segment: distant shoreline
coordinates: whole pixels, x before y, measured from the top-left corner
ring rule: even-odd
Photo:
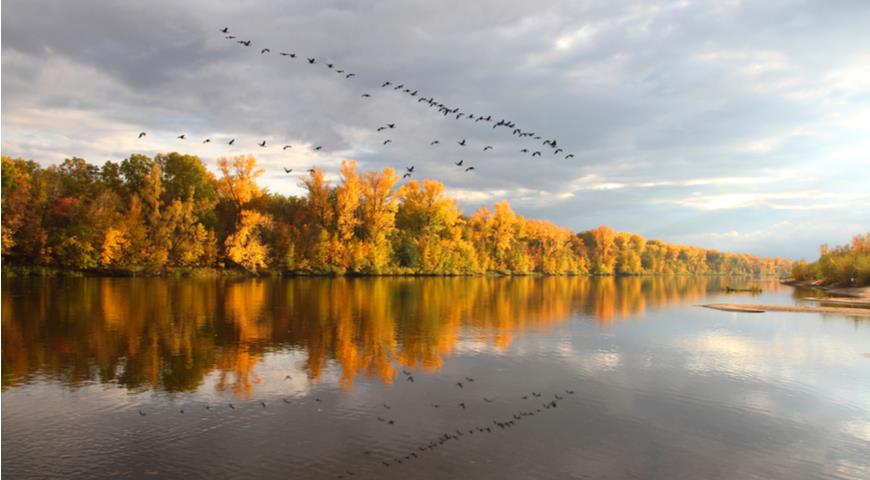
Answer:
[[[537,272],[520,273],[516,272],[454,273],[405,273],[401,272],[385,273],[341,273],[269,270],[253,273],[243,269],[206,267],[198,268],[176,269],[171,271],[159,272],[115,270],[80,270],[49,267],[11,266],[3,265],[2,270],[2,277],[92,277],[115,278],[128,277],[151,278],[320,278],[339,278],[412,277],[573,277],[600,278],[647,277],[719,277],[776,280],[777,276],[767,276],[712,273],[659,273],[625,274],[559,273]]]

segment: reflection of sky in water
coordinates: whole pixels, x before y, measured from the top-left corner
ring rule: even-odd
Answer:
[[[473,291],[473,279],[417,289],[422,283],[376,283],[370,293],[382,302],[374,311],[361,291],[351,290],[352,306],[347,311],[323,302],[345,283],[332,284],[326,291],[290,291],[263,285],[212,295],[219,305],[229,306],[215,322],[161,323],[153,341],[168,342],[176,354],[209,355],[203,375],[193,388],[167,391],[160,381],[123,385],[124,374],[70,376],[63,358],[50,355],[79,341],[90,356],[110,358],[114,337],[101,330],[87,330],[87,341],[73,338],[76,324],[52,325],[66,332],[50,339],[26,322],[14,325],[4,302],[4,348],[10,333],[47,347],[44,366],[10,383],[15,358],[4,350],[3,432],[4,472],[33,474],[38,463],[49,473],[61,472],[135,477],[151,468],[166,475],[280,477],[290,471],[303,478],[331,476],[349,466],[370,477],[421,478],[563,478],[577,475],[649,478],[798,478],[824,476],[867,478],[870,468],[870,335],[866,324],[848,318],[791,313],[742,314],[701,309],[693,305],[714,301],[794,304],[791,288],[776,288],[760,296],[719,294],[716,282],[655,284],[646,279],[605,280],[573,279],[565,283],[491,282],[472,297],[458,298],[455,293]],[[521,397],[533,391],[562,394],[569,388],[576,391],[557,411],[490,440],[464,440],[410,469],[383,471],[359,458],[366,448],[384,459],[405,451],[409,444],[525,407]],[[171,366],[186,364],[165,353],[152,375],[172,377]],[[113,325],[129,326],[114,305]],[[374,416],[396,418],[388,431]],[[132,374],[143,371],[141,359],[128,363]],[[62,451],[62,458],[44,461],[45,452]],[[466,376],[475,377],[461,389],[454,384]],[[403,369],[413,370],[414,383],[407,382]],[[312,294],[288,303],[287,295]],[[200,349],[182,345],[204,341]]]

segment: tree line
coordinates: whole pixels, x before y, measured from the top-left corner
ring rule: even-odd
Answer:
[[[256,184],[263,172],[252,155],[217,159],[217,174],[210,172],[198,157],[172,152],[151,157],[135,154],[121,161],[95,165],[73,157],[44,168],[34,161],[2,157],[2,253],[4,264],[104,272],[159,273],[203,267],[240,268],[253,273],[272,271],[317,274],[582,274],[605,275],[678,274],[777,275],[788,272],[790,261],[669,244],[602,226],[579,234],[547,222],[518,216],[505,201],[465,216],[440,182],[428,180],[399,183],[399,177],[391,167],[375,172],[358,172],[354,161],[342,161],[340,181],[333,185],[321,170],[313,169],[300,181],[307,194],[300,197],[271,193]]]
[[[793,279],[801,281],[820,281],[830,284],[838,284],[846,286],[870,286],[870,232],[860,235],[853,236],[851,243],[831,248],[827,245],[821,245],[820,250],[820,256],[818,260],[810,263],[802,259],[794,263],[791,273]]]

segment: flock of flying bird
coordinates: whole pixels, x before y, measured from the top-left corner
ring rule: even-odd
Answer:
[[[490,423],[474,425],[467,425],[462,428],[456,428],[449,432],[442,433],[438,437],[419,444],[406,455],[376,459],[385,468],[419,459],[426,453],[436,449],[448,442],[460,440],[465,437],[477,434],[491,434],[501,430],[506,430],[516,426],[523,419],[542,414],[545,410],[556,409],[561,401],[565,400],[565,396],[555,393],[552,399],[543,399],[545,393],[533,391],[520,397],[525,405],[514,413],[508,418],[493,418]],[[469,386],[475,382],[474,378],[467,376],[456,382],[455,386],[464,391]],[[373,414],[377,421],[386,425],[396,425],[396,420]],[[458,403],[453,407],[466,411],[472,403],[469,398]],[[406,382],[412,384],[416,382],[412,372],[405,370],[401,370]],[[340,479],[356,475],[353,470],[346,470],[335,477]],[[361,452],[367,457],[377,457],[376,452],[369,450]],[[487,404],[496,402],[496,400],[483,396],[482,401]],[[436,409],[449,406],[445,404],[432,403],[431,407]],[[539,407],[529,403],[541,398],[543,402]],[[267,408],[267,402],[259,401],[256,405],[263,409]],[[573,395],[576,391],[569,389],[564,389],[564,395]],[[234,411],[238,408],[234,403],[228,403],[228,408]],[[388,411],[392,411],[393,407],[385,403],[381,406]],[[204,409],[210,411],[215,407],[209,404],[204,404]],[[316,397],[312,400],[317,404],[322,404],[322,398]],[[141,417],[149,415],[140,408],[138,412]],[[294,404],[290,399],[282,398],[283,403]],[[287,375],[284,380],[292,380],[292,376]],[[185,410],[181,408],[178,414],[184,414]]]
[[[417,99],[417,103],[423,103],[438,114],[458,120],[465,118],[476,123],[483,122],[487,124],[492,124],[492,129],[503,128],[510,130],[512,135],[521,138],[525,138],[537,141],[543,140],[542,145],[550,148],[554,157],[562,154],[564,150],[555,138],[551,139],[545,139],[540,135],[534,132],[521,129],[513,121],[504,119],[494,120],[492,115],[468,113],[456,106],[449,106],[431,96],[427,97],[420,94],[418,89],[412,89],[404,84],[391,81],[384,81],[381,85],[381,89],[389,88]],[[347,71],[332,63],[319,62],[316,57],[300,57],[306,59],[308,65],[323,65],[328,69],[348,79],[356,77],[356,73]],[[242,40],[230,33],[229,27],[225,27],[219,30],[227,40],[234,40],[243,47],[252,47],[252,40]],[[535,157],[541,157],[542,153],[540,149],[521,148],[519,152]],[[453,164],[467,172],[475,170],[475,166],[465,165],[465,160],[461,159]],[[377,127],[376,132],[389,131],[396,128],[396,122]],[[297,59],[296,52],[278,51],[279,56],[291,59]],[[414,173],[415,169],[413,165],[405,168],[403,179],[411,177]],[[260,55],[271,54],[271,48],[260,48]],[[467,140],[464,138],[456,142],[461,147],[468,146]],[[256,144],[262,148],[267,148],[267,140],[262,140]],[[438,140],[430,141],[430,147],[435,147],[442,143]],[[481,151],[487,152],[495,148],[490,145],[485,145]],[[372,98],[372,93],[367,92],[361,94],[361,98]],[[179,140],[187,140],[187,134],[181,134],[175,137]],[[382,141],[383,146],[392,143],[392,139],[387,138]],[[231,146],[236,143],[236,138],[231,138],[226,143]],[[564,159],[571,159],[576,156],[572,153],[566,153]],[[318,151],[322,150],[323,145],[316,145],[311,150]],[[212,139],[206,137],[201,143],[212,143]],[[292,145],[284,144],[282,150],[292,149]],[[139,133],[138,138],[142,138],[148,134],[144,131]],[[284,167],[285,173],[292,173],[293,169]],[[313,172],[313,168],[307,171]]]

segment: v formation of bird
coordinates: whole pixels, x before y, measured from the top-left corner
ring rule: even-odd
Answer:
[[[423,103],[439,115],[457,120],[466,119],[471,121],[475,124],[482,122],[492,125],[492,129],[503,128],[511,131],[511,135],[521,139],[527,139],[535,141],[543,141],[541,145],[551,148],[553,156],[557,156],[564,151],[556,139],[545,139],[539,134],[519,128],[514,121],[503,119],[495,120],[491,114],[482,114],[468,113],[456,106],[449,106],[431,96],[418,95],[419,91],[403,84],[396,84],[391,81],[384,81],[381,85],[382,89],[390,88],[405,95],[417,99],[417,103]],[[355,78],[356,74],[337,67],[334,63],[318,63],[317,57],[301,57],[307,60],[308,65],[323,65],[328,69],[348,79]],[[231,40],[244,47],[252,47],[253,40],[239,40],[236,35],[231,35],[229,27],[224,27],[218,31],[224,34],[226,39]],[[534,157],[542,157],[542,150],[531,150],[523,147],[519,152]],[[376,127],[377,132],[388,131],[396,128],[395,122]],[[475,170],[475,166],[464,166],[464,159],[453,164],[467,172]],[[292,59],[297,59],[297,53],[281,51],[278,55]],[[402,179],[410,178],[414,172],[414,167],[407,167]],[[271,54],[271,48],[260,48],[259,55],[266,55]],[[469,146],[468,141],[464,138],[456,142],[462,148]],[[393,143],[392,138],[387,138],[382,141],[383,147]],[[430,147],[436,147],[442,144],[437,139],[430,142]],[[262,148],[267,148],[267,140],[262,140],[256,144]],[[495,147],[487,145],[482,148],[483,152],[492,151]],[[175,137],[179,140],[187,140],[186,134],[181,134]],[[563,158],[568,159],[576,158],[574,153],[568,153]],[[231,146],[235,145],[236,137],[225,142]],[[362,94],[360,98],[371,98],[372,94],[367,92]],[[138,134],[139,139],[145,137],[147,133],[143,131]],[[323,147],[319,145],[311,148],[315,151],[320,151]],[[283,145],[282,150],[292,149],[292,145]],[[205,138],[202,143],[212,143],[211,138]],[[284,168],[285,172],[289,174],[293,169]]]

